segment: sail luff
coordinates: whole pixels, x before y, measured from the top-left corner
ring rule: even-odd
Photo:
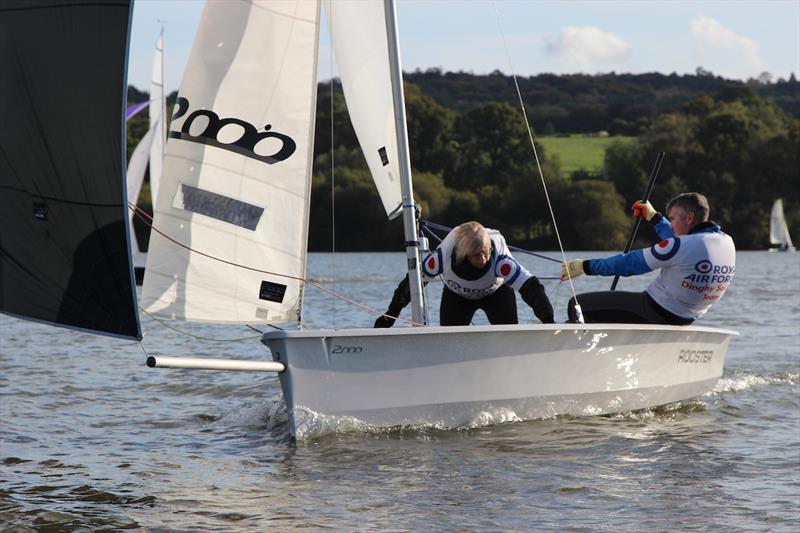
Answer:
[[[305,200],[304,215],[300,220],[301,228],[300,232],[302,237],[300,244],[301,249],[307,252],[308,246],[311,204],[312,177],[314,157],[314,148],[317,102],[318,67],[319,55],[320,20],[322,6],[320,0],[313,0],[316,5],[315,13],[317,21],[313,49],[312,60],[313,64],[311,72],[312,83],[311,102],[308,111],[308,117],[309,129],[306,156],[306,175],[304,196]],[[298,301],[296,309],[296,319],[299,323],[302,319],[302,309],[304,302],[305,283],[300,283]],[[301,264],[301,277],[306,280],[308,254],[303,252]]]
[[[150,129],[156,132],[155,137],[150,146],[149,160],[151,197],[154,199],[158,197],[158,190],[163,167],[164,150],[166,141],[165,114],[164,65],[163,49],[164,43],[163,27],[156,42],[151,74],[149,115]]]
[[[394,118],[402,195],[402,209],[412,314],[412,320],[418,324],[425,323],[424,302],[420,260],[419,243],[416,220],[416,212],[414,199],[405,109],[402,70],[399,47],[399,40],[394,0],[384,0],[386,32],[387,36],[392,92],[394,103]]]
[[[142,138],[134,150],[129,161],[126,173],[127,191],[127,196],[128,200],[131,204],[136,205],[141,192],[149,159],[149,154],[152,143],[157,132],[151,128]],[[133,230],[133,222],[135,215],[133,210],[129,208],[128,215],[129,231],[133,256],[141,252],[137,239]]]

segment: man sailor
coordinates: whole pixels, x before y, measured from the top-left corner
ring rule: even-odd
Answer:
[[[682,193],[668,202],[666,217],[657,212],[649,202],[636,201],[633,206],[633,216],[643,217],[652,224],[662,241],[652,247],[600,259],[587,260],[577,259],[562,264],[561,279],[564,280],[582,275],[625,276],[637,275],[660,269],[659,276],[642,292],[607,291],[581,294],[576,297],[586,323],[644,323],[686,325],[703,316],[713,304],[721,298],[728,288],[735,271],[735,247],[732,238],[720,230],[720,226],[709,220],[709,206],[706,197],[698,193]],[[568,315],[571,322],[577,322],[576,298],[572,298],[568,304]]]
[[[498,231],[483,227],[480,223],[473,221],[462,224],[451,231],[434,251],[428,254],[422,262],[422,272],[426,280],[441,276],[444,283],[440,308],[440,322],[441,326],[468,325],[478,309],[482,309],[491,324],[518,324],[516,299],[512,288],[519,291],[524,301],[533,308],[535,315],[544,323],[554,323],[553,310],[544,288],[538,279],[513,258],[504,238]],[[391,327],[401,311],[410,301],[407,275],[395,291],[387,312],[375,321],[374,327]]]

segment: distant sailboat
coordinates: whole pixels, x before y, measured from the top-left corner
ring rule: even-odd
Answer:
[[[792,242],[791,238],[785,218],[783,208],[782,199],[777,199],[774,203],[771,211],[770,220],[770,237],[771,251],[794,251],[795,247]]]
[[[127,192],[129,201],[135,204],[140,195],[146,171],[149,164],[150,176],[150,191],[153,205],[157,196],[163,163],[164,146],[166,142],[165,115],[164,69],[163,54],[164,35],[162,30],[156,43],[151,77],[150,100],[139,105],[143,107],[148,105],[150,129],[142,138],[133,153],[129,162],[127,172]],[[133,225],[133,211],[129,211],[129,228],[136,281],[138,285],[142,283],[146,261],[146,253],[142,250],[135,233]]]

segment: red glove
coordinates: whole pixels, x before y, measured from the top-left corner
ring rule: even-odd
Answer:
[[[634,217],[642,217],[649,222],[656,213],[656,211],[653,207],[649,201],[642,201],[640,200],[635,202],[632,206],[632,213]]]

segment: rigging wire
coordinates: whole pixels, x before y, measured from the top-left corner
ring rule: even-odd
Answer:
[[[329,48],[330,84],[330,155],[331,189],[330,188],[331,204],[331,244],[333,259],[333,286],[336,290],[337,269],[336,242],[335,236],[336,234],[335,212],[335,153],[334,130],[334,78],[333,74],[334,60],[333,43],[331,42]],[[333,328],[336,329],[337,319],[337,301],[334,300],[332,313],[333,317]],[[330,7],[327,11],[327,16],[332,18],[334,9],[331,2]],[[333,27],[332,21],[329,27]]]
[[[504,46],[504,48],[513,79],[519,103],[525,122],[531,147],[532,148],[538,171],[545,195],[553,226],[561,254],[563,263],[567,264],[567,260],[549,195],[534,140],[533,132],[527,114],[518,81],[502,26],[499,11],[495,0],[491,0],[494,8],[498,27]],[[567,271],[567,277],[572,295],[577,303],[577,297],[571,275]]]
[[[310,285],[331,296],[376,315],[384,315],[383,312],[371,307],[356,301],[325,287],[318,283],[304,277],[294,276],[270,271],[236,263],[195,249],[173,238],[154,226],[152,217],[132,203],[128,202],[128,207],[133,211],[136,216],[146,224],[154,231],[169,241],[186,250],[215,261],[254,272],[295,280]],[[389,315],[385,315],[410,325],[419,326],[425,325],[413,321]]]

